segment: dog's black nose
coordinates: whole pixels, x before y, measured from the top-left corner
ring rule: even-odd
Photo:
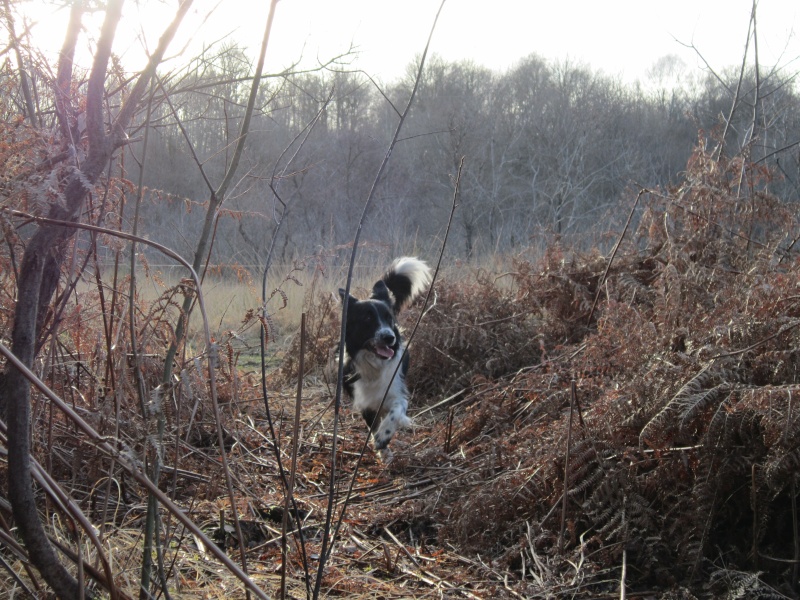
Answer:
[[[388,346],[394,345],[396,339],[394,334],[390,332],[380,334],[380,340]]]

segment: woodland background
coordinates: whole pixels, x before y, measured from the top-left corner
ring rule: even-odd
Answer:
[[[755,7],[746,52],[728,70],[693,73],[672,56],[658,61],[647,80],[632,86],[577,64],[527,57],[505,73],[421,53],[402,79],[383,85],[347,68],[346,54],[308,71],[265,72],[263,61],[226,42],[169,68],[160,67],[161,45],[143,71],[128,74],[112,52],[122,1],[112,0],[100,8],[73,2],[60,61],[49,65],[30,37],[15,1],[0,8],[7,38],[0,73],[0,222],[1,431],[0,588],[9,597],[203,598],[255,597],[798,598],[800,543],[798,516],[800,318],[799,257],[800,100],[796,68],[758,64]],[[409,378],[415,427],[398,435],[392,463],[378,463],[359,419],[348,411],[331,359],[342,332],[335,290],[348,284],[361,297],[396,255],[417,254],[438,268],[430,296],[403,316],[414,362]],[[91,66],[74,61],[85,9],[105,14]]]
[[[676,184],[701,131],[710,132],[727,119],[726,141],[734,148],[747,148],[751,159],[775,166],[781,175],[775,190],[779,195],[797,194],[797,155],[774,153],[794,143],[800,131],[794,70],[731,67],[719,73],[692,71],[675,56],[666,56],[654,65],[648,79],[635,85],[567,61],[553,63],[533,55],[505,72],[494,72],[471,62],[449,63],[432,56],[425,68],[404,131],[377,191],[374,212],[365,224],[365,237],[386,247],[388,257],[407,252],[441,237],[449,215],[452,180],[462,156],[466,157],[449,256],[464,260],[513,253],[535,245],[541,250],[554,234],[591,248],[604,232],[617,230],[628,208],[627,188]],[[275,242],[281,263],[348,243],[375,174],[396,121],[395,108],[412,90],[416,67],[411,63],[406,77],[378,89],[365,74],[346,72],[335,66],[320,72],[269,76],[261,87],[246,150],[248,163],[235,197],[227,201],[228,218],[220,220],[215,263],[262,264],[273,237],[275,209],[268,178],[296,135],[325,108],[297,159],[303,165],[279,183],[280,196],[288,206]],[[227,163],[227,148],[237,128],[229,115],[247,103],[249,62],[238,48],[228,47],[197,59],[172,82],[171,104],[160,104],[144,182],[151,190],[154,209],[145,212],[142,228],[156,240],[172,240],[175,231],[191,230],[202,219],[202,211],[188,212],[185,203],[204,197],[205,185],[183,140],[189,134],[195,151],[209,176],[221,176]],[[759,131],[767,132],[752,146],[754,118]],[[186,134],[175,124],[175,115],[182,121]]]

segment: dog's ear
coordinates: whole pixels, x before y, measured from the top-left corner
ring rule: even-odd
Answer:
[[[377,300],[384,302],[390,306],[394,305],[393,304],[393,300],[390,291],[387,286],[383,280],[378,280],[380,281],[376,282],[373,288],[371,298]]]
[[[357,302],[357,299],[351,295],[347,295],[345,289],[341,288],[339,290],[339,295],[342,302],[344,302],[346,295],[348,299],[348,307]]]

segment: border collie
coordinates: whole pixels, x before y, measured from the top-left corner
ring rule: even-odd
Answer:
[[[431,270],[424,262],[412,257],[401,257],[394,261],[386,274],[374,284],[370,298],[362,301],[348,295],[347,321],[345,339],[344,388],[353,401],[354,410],[359,411],[369,427],[374,447],[386,463],[391,459],[391,452],[387,446],[398,429],[409,426],[412,422],[406,415],[408,403],[405,381],[409,360],[396,320],[396,315],[423,292],[431,282]],[[345,302],[345,290],[339,289],[340,296]]]

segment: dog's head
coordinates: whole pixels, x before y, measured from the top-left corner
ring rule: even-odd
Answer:
[[[361,301],[350,295],[346,295],[345,290],[338,290],[343,302],[348,301],[345,345],[349,355],[354,359],[359,352],[366,352],[365,359],[375,366],[393,358],[400,348],[400,336],[389,290],[383,281],[378,281],[373,288],[371,298]]]

